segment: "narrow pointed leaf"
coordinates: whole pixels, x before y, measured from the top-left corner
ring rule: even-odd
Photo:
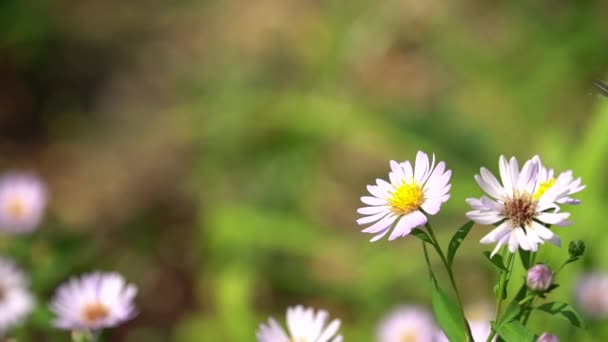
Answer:
[[[503,314],[501,315],[500,320],[497,324],[499,327],[510,322],[511,321],[517,318],[521,311],[521,307],[518,302],[514,300],[510,302]]]
[[[557,301],[551,302],[540,305],[536,309],[547,313],[567,320],[573,325],[580,328],[585,328],[586,324],[576,310],[571,306],[568,303]]]
[[[520,322],[516,320],[500,325],[497,325],[497,331],[501,338],[507,341],[527,342],[531,342],[535,341],[535,334],[526,327]]]
[[[462,243],[466,237],[473,226],[474,222],[473,221],[469,221],[459,228],[452,238],[450,242],[448,247],[447,260],[449,265],[451,266],[456,253],[459,247]]]
[[[414,228],[416,229],[412,229],[411,234],[415,236],[424,242],[432,244],[432,241],[428,234],[424,231],[418,228]]]
[[[504,264],[502,256],[498,254],[495,254],[491,259],[490,257],[491,253],[488,251],[484,251],[483,254],[490,262],[500,270],[504,271],[508,271],[507,267]]]
[[[465,336],[464,319],[458,306],[436,283],[435,279],[433,279],[432,305],[434,314],[438,324],[450,341],[455,342],[465,341]]]

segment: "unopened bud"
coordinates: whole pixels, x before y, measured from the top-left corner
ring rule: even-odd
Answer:
[[[547,332],[542,333],[536,341],[537,342],[559,342],[559,339],[554,335]]]
[[[549,267],[544,264],[537,264],[528,270],[526,282],[528,287],[534,291],[542,292],[547,290],[551,286],[553,279],[553,274]]]
[[[571,258],[579,257],[583,255],[585,251],[585,245],[583,241],[579,240],[575,240],[570,242],[568,250],[569,253]]]

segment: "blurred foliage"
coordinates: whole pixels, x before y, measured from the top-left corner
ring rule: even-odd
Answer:
[[[56,286],[71,275],[98,268],[118,270],[140,287],[138,302],[141,313],[134,321],[104,334],[106,341],[252,341],[257,325],[271,315],[282,319],[286,306],[300,303],[325,308],[342,319],[346,341],[372,341],[375,325],[385,312],[400,303],[428,303],[430,296],[419,245],[413,238],[370,244],[356,225],[356,209],[368,183],[388,174],[388,159],[410,160],[419,149],[434,153],[454,171],[452,197],[432,221],[444,243],[465,220],[465,198],[481,194],[472,177],[481,165],[495,170],[499,154],[528,158],[537,153],[556,170],[572,169],[588,186],[581,196],[584,204],[572,210],[576,226],[558,229],[563,241],[583,239],[589,248],[583,262],[561,272],[556,296],[571,299],[573,281],[582,268],[606,270],[608,264],[603,220],[607,204],[608,101],[595,95],[589,81],[603,75],[608,65],[606,3],[598,0],[489,3],[482,1],[298,1],[294,0],[158,1],[33,1],[7,0],[0,2],[0,162],[2,169],[35,169],[48,180],[53,200],[43,228],[29,238],[0,237],[0,250],[28,270],[41,307],[15,335],[25,341],[64,341],[68,335],[49,328],[46,302]],[[474,305],[492,300],[493,269],[481,256],[482,247],[476,242],[489,228],[475,226],[455,261],[466,301]],[[550,330],[566,340],[608,339],[608,329],[599,322],[583,333],[541,316],[531,319],[534,330]],[[567,257],[567,250],[546,246],[538,259],[556,265]]]

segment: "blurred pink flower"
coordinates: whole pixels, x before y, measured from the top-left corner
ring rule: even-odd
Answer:
[[[288,330],[287,334],[275,319],[269,318],[268,324],[261,324],[256,334],[258,342],[290,342],[294,341],[311,342],[341,342],[343,339],[341,335],[337,335],[340,325],[340,321],[336,319],[327,324],[329,315],[327,311],[323,310],[316,311],[312,308],[306,308],[299,305],[287,309],[287,324]]]
[[[73,278],[59,287],[50,305],[51,309],[57,317],[53,323],[57,328],[68,330],[97,330],[116,326],[134,317],[136,312],[133,301],[138,289],[134,285],[128,284],[120,274],[95,272],[83,275],[78,278]]]
[[[603,273],[596,272],[592,273],[587,273],[580,275],[575,288],[575,296],[579,309],[590,318],[596,319],[600,319],[608,317],[608,273]]]
[[[28,289],[29,284],[24,273],[15,266],[13,262],[0,257],[0,336],[2,336],[7,329],[22,322],[27,315],[31,312],[34,307],[34,301],[32,296]]]
[[[4,175],[0,178],[0,230],[12,233],[28,233],[37,228],[43,217],[47,202],[47,190],[40,178],[30,173],[11,172]]]
[[[438,329],[435,324],[432,315],[426,309],[416,306],[401,306],[392,311],[385,316],[379,324],[377,335],[377,342],[401,342],[405,341],[412,342],[431,342],[435,341],[437,337],[436,333]]]

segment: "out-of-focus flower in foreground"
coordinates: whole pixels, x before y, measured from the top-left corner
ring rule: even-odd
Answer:
[[[502,155],[499,160],[499,168],[502,185],[490,171],[482,167],[479,174],[474,177],[480,187],[491,197],[472,198],[466,199],[473,209],[466,214],[472,220],[483,225],[498,224],[498,226],[480,240],[482,244],[497,243],[492,256],[506,243],[511,253],[516,252],[520,246],[523,250],[537,251],[539,245],[547,241],[559,246],[562,244],[560,238],[544,225],[567,225],[572,223],[566,220],[570,214],[561,212],[557,202],[564,199],[575,190],[580,188],[580,184],[573,188],[571,183],[554,183],[550,188],[543,188],[539,182],[539,173],[542,167],[540,160],[537,156],[527,161],[520,171],[516,158],[508,160]]]
[[[37,228],[44,214],[47,202],[47,192],[46,187],[38,177],[30,173],[10,172],[0,177],[0,230],[12,233],[28,233]]]
[[[423,308],[415,306],[403,306],[397,308],[391,312],[379,323],[377,337],[377,342],[400,342],[404,341],[413,342],[431,342],[436,340],[438,328],[435,325],[434,321],[430,313]]]
[[[344,339],[338,332],[340,325],[340,321],[336,319],[327,324],[329,316],[328,312],[324,310],[318,310],[317,312],[312,308],[307,308],[300,305],[287,309],[287,323],[288,331],[286,332],[275,319],[269,318],[268,324],[261,324],[256,334],[258,342],[340,342]]]
[[[134,317],[136,310],[133,301],[138,289],[132,284],[128,284],[120,274],[96,272],[83,275],[79,278],[72,278],[58,288],[51,302],[50,306],[56,317],[54,325],[61,329],[78,331],[83,330],[97,330],[116,326]]]
[[[536,341],[537,342],[559,342],[559,339],[554,335],[547,332],[542,333]]]
[[[449,199],[451,170],[446,170],[445,162],[441,161],[435,166],[435,155],[431,163],[426,153],[418,151],[414,168],[408,160],[400,164],[395,161],[390,161],[391,171],[389,175],[390,183],[381,179],[376,179],[376,185],[368,185],[367,189],[372,196],[362,196],[360,201],[369,206],[358,208],[358,213],[365,216],[357,220],[358,225],[372,224],[361,231],[365,233],[376,234],[370,241],[377,241],[386,235],[394,225],[393,232],[389,235],[389,240],[408,235],[413,228],[424,225],[428,220],[425,214],[434,215],[440,210],[441,205]]]
[[[608,273],[603,273],[597,272],[582,274],[578,280],[575,289],[575,296],[578,307],[587,317],[594,319],[600,319],[608,317]]]
[[[552,284],[553,280],[553,273],[546,264],[537,264],[529,269],[527,273],[526,282],[527,286],[533,291],[542,292],[548,290]]]
[[[12,262],[0,257],[0,336],[2,336],[6,330],[13,326],[17,325],[22,322],[27,315],[31,312],[34,306],[34,301],[28,289],[29,284],[27,279],[23,272],[16,267]]]
[[[570,197],[570,195],[582,191],[585,187],[585,185],[581,185],[581,178],[574,179],[571,169],[561,173],[555,178],[553,169],[548,169],[541,164],[537,180],[536,191],[534,195],[534,199],[538,199],[548,192],[550,197],[555,203],[562,204],[576,205],[581,203],[581,201]]]

